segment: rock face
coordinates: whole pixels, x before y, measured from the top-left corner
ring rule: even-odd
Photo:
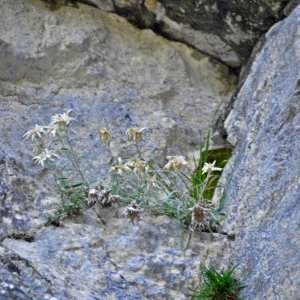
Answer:
[[[94,212],[90,211],[81,219],[76,219],[77,225],[71,222],[60,228],[48,227],[40,230],[37,234],[34,242],[18,241],[11,239],[5,239],[3,243],[6,252],[1,253],[4,267],[0,272],[10,275],[3,277],[3,281],[0,291],[6,300],[11,295],[20,296],[16,299],[28,299],[34,295],[35,299],[50,299],[51,296],[61,300],[74,299],[89,299],[93,300],[122,299],[188,299],[189,288],[194,286],[198,283],[197,272],[200,261],[207,263],[214,263],[224,256],[230,248],[230,244],[224,236],[217,235],[212,243],[209,234],[204,234],[193,239],[190,248],[184,252],[181,243],[186,243],[186,236],[183,241],[179,236],[182,229],[177,221],[164,217],[146,217],[137,225],[133,225],[120,216],[121,211],[111,208],[105,211],[99,211],[107,222],[106,226],[102,225]],[[22,286],[18,286],[20,280]],[[31,289],[25,288],[31,285]]]
[[[281,18],[284,5],[289,1],[283,0],[267,1],[263,0],[255,1],[226,1],[206,0],[202,1],[182,0],[178,1],[168,0],[147,0],[143,1],[135,0],[114,0],[114,5],[117,13],[124,16],[133,23],[143,28],[151,28],[163,35],[175,40],[184,42],[192,46],[201,51],[219,59],[227,65],[233,67],[238,67],[245,63],[249,57],[253,47],[260,36],[270,28],[270,26]]]
[[[225,123],[229,141],[236,146],[235,152],[223,174],[223,179],[232,177],[227,187],[228,211],[228,219],[225,224],[225,230],[236,232],[236,240],[231,261],[239,264],[240,276],[245,279],[247,287],[244,291],[244,299],[299,299],[300,258],[300,203],[299,199],[300,187],[300,46],[300,6],[288,18],[272,27],[266,36],[264,46],[256,55],[248,75],[237,96],[234,107]]]
[[[0,240],[0,299],[187,299],[186,288],[197,282],[197,272],[201,261],[206,262],[223,255],[223,247],[227,242],[223,236],[216,236],[216,243],[208,244],[209,236],[196,237],[190,252],[184,252],[180,244],[180,226],[176,221],[165,218],[147,218],[138,226],[129,225],[124,217],[122,208],[112,216],[105,228],[90,209],[82,218],[71,221],[62,228],[44,228],[43,223],[47,213],[61,202],[49,183],[47,172],[33,166],[30,142],[22,139],[23,134],[36,124],[47,124],[53,114],[64,112],[71,108],[76,124],[78,153],[83,157],[86,174],[91,180],[105,177],[108,170],[108,150],[98,142],[98,128],[108,126],[113,136],[112,153],[124,157],[132,156],[133,146],[126,143],[125,131],[130,127],[148,127],[145,156],[151,160],[164,159],[165,155],[191,155],[207,132],[218,110],[230,97],[235,85],[235,79],[225,65],[182,44],[168,41],[149,30],[139,30],[117,15],[105,13],[90,6],[80,5],[79,10],[65,5],[57,11],[49,11],[41,1],[18,0],[14,1],[2,1],[0,15],[0,120],[1,127],[0,144]],[[34,241],[16,240],[23,237],[19,232],[29,231],[36,235]],[[104,210],[104,217],[114,213],[109,210]]]
[[[2,1],[0,13],[0,164],[0,299],[49,299],[53,300],[82,299],[188,299],[188,289],[198,283],[197,272],[200,264],[227,267],[230,263],[238,264],[238,276],[247,287],[243,293],[244,299],[299,299],[299,266],[300,120],[300,6],[285,20],[275,25],[268,33],[237,95],[235,104],[225,123],[229,142],[236,147],[233,157],[222,175],[227,191],[227,219],[224,225],[224,231],[236,233],[236,241],[229,241],[224,234],[214,234],[214,241],[208,233],[195,234],[188,250],[182,251],[188,236],[180,237],[182,228],[177,221],[165,217],[143,216],[141,221],[134,225],[125,220],[122,206],[102,209],[96,206],[74,219],[65,221],[62,227],[44,227],[43,222],[48,211],[59,204],[59,197],[53,191],[45,171],[35,168],[32,163],[30,143],[22,140],[23,134],[36,124],[47,124],[53,114],[73,109],[72,116],[76,118],[77,148],[84,161],[85,171],[90,180],[104,179],[108,171],[108,151],[98,141],[97,132],[100,127],[110,127],[113,139],[111,153],[127,158],[133,154],[133,146],[126,143],[125,130],[131,127],[149,127],[144,143],[146,158],[153,161],[163,159],[167,154],[191,156],[212,123],[220,107],[229,100],[235,85],[235,78],[224,64],[199,52],[193,48],[209,53],[233,67],[240,66],[247,58],[257,38],[279,18],[285,1],[202,1],[192,5],[191,1],[133,1],[121,0],[109,1],[94,0],[82,1],[108,11],[115,10],[141,26],[153,28],[172,38],[184,41],[195,48],[168,41],[149,30],[139,30],[117,15],[105,12],[90,6],[79,5],[79,9],[64,7],[51,13],[40,0],[19,0],[15,1]],[[294,8],[295,2],[285,13]]]

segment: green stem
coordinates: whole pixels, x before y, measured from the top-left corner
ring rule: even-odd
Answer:
[[[140,145],[138,141],[135,143],[137,149],[137,153],[140,160],[142,160],[142,155]]]
[[[78,159],[75,151],[71,144],[69,136],[67,127],[65,127],[66,136],[67,142],[68,145],[70,150],[71,155],[70,157],[69,152],[66,152],[66,154],[74,169],[80,177],[84,185],[88,186],[88,182],[85,178],[81,169],[79,165]],[[68,149],[65,144],[63,140],[59,134],[58,133],[58,137],[63,147],[63,148]]]

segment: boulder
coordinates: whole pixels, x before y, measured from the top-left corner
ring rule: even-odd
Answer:
[[[176,1],[168,0],[148,0],[144,1],[134,0],[113,0],[116,12],[121,15],[126,17],[129,21],[142,28],[151,28],[155,31],[173,40],[181,41],[192,46],[197,49],[218,59],[227,65],[234,68],[241,66],[247,61],[253,48],[260,36],[264,33],[277,21],[282,18],[284,5],[289,1],[284,0],[266,1],[267,0],[251,1],[247,0],[239,1],[228,1],[224,0],[220,1],[212,0],[197,1],[185,0]]]
[[[300,26],[300,7],[298,6],[288,18],[272,27],[266,35],[260,50],[254,56],[253,62],[242,86],[237,94],[234,106],[225,122],[225,126],[228,136],[228,141],[236,147],[233,155],[222,175],[223,182],[226,186],[227,212],[228,217],[224,225],[224,231],[235,232],[236,239],[230,261],[238,266],[240,277],[244,279],[244,284],[248,286],[243,293],[244,299],[299,299],[300,275],[300,204],[299,200],[300,184],[300,42],[299,30]]]
[[[16,295],[18,299],[31,299],[22,296],[23,294],[32,295],[34,290],[36,296],[40,299],[51,296],[61,300],[74,299],[95,299],[99,300],[118,299],[189,299],[190,289],[198,286],[198,273],[200,262],[218,264],[227,255],[232,243],[221,235],[216,234],[212,243],[210,234],[206,233],[193,237],[188,250],[183,250],[187,242],[188,234],[182,235],[182,228],[178,221],[163,217],[144,216],[142,220],[134,225],[130,223],[122,217],[124,209],[109,208],[98,211],[106,221],[106,226],[102,224],[93,210],[89,210],[82,218],[77,219],[75,223],[69,220],[62,228],[46,227],[38,231],[33,242],[8,238],[3,241],[3,246],[6,252],[2,254],[3,268],[0,263],[0,273],[6,274],[0,287],[0,295]]]

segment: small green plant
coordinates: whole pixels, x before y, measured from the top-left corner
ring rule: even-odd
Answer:
[[[67,113],[53,115],[50,122],[47,126],[35,125],[35,127],[24,134],[24,139],[31,139],[33,146],[33,158],[34,164],[39,165],[51,172],[54,178],[54,182],[61,197],[62,205],[57,208],[53,215],[49,215],[45,224],[58,224],[63,219],[72,215],[78,214],[84,203],[88,195],[89,185],[88,181],[85,177],[75,148],[73,142],[76,132],[70,129],[70,124],[75,121],[70,115],[70,109]]]
[[[212,232],[211,225],[215,226],[219,224],[219,218],[222,214],[220,207],[215,207],[211,200],[206,198],[205,196],[209,189],[214,189],[216,185],[211,188],[211,183],[215,178],[215,172],[223,169],[215,166],[216,161],[208,163],[209,147],[209,134],[204,147],[200,147],[199,160],[195,162],[195,171],[191,173],[188,169],[188,164],[184,157],[179,155],[167,157],[167,162],[164,167],[148,163],[143,156],[143,152],[141,148],[140,143],[144,136],[143,134],[146,128],[131,128],[127,130],[128,141],[134,143],[136,147],[136,156],[123,163],[122,159],[118,158],[112,158],[113,165],[111,169],[112,189],[114,193],[122,196],[127,203],[133,203],[143,210],[156,214],[165,215],[176,218],[185,225],[193,232],[195,228],[206,229]],[[100,140],[105,142],[108,148],[111,136],[106,127],[99,131]]]
[[[236,279],[235,274],[235,267],[232,267],[227,270],[223,270],[219,272],[212,266],[208,267],[203,266],[200,273],[201,277],[202,283],[198,292],[195,292],[192,296],[193,299],[198,299],[221,300],[237,300],[241,299],[240,294],[241,290],[246,287],[241,285],[240,281]]]
[[[135,146],[135,155],[125,162],[119,157],[110,157],[109,162],[111,166],[109,176],[105,181],[110,183],[107,189],[99,183],[90,184],[80,162],[75,145],[76,131],[70,127],[76,120],[70,116],[70,111],[65,113],[52,116],[50,123],[46,126],[37,125],[23,135],[25,139],[31,139],[33,146],[33,162],[45,168],[53,174],[54,182],[61,197],[62,204],[55,209],[54,213],[48,216],[46,224],[53,224],[57,225],[65,218],[79,214],[81,210],[87,209],[98,203],[103,207],[109,207],[113,203],[121,201],[130,205],[125,209],[125,214],[132,223],[140,219],[144,211],[176,218],[183,224],[189,228],[192,235],[196,228],[212,231],[212,226],[217,226],[222,215],[222,206],[224,201],[219,201],[219,207],[215,205],[207,195],[211,195],[216,185],[216,173],[223,169],[214,165],[217,161],[209,162],[209,134],[204,147],[200,146],[199,159],[195,160],[195,167],[193,172],[189,171],[188,163],[182,155],[168,156],[166,163],[163,167],[156,164],[151,164],[145,159],[141,143],[148,128],[129,128],[126,132],[128,142]],[[98,131],[100,142],[104,143],[111,154],[111,134],[107,126]]]

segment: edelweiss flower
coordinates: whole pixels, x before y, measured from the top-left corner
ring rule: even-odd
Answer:
[[[126,132],[127,138],[128,136],[128,141],[137,142],[141,140],[142,138],[142,134],[145,129],[147,128],[143,127],[145,128],[139,128],[133,127],[135,128],[129,128]]]
[[[37,138],[41,138],[41,137],[45,132],[45,128],[46,128],[45,126],[35,125],[36,126],[32,129],[26,132],[22,137],[26,139],[31,138],[32,141],[36,140]]]
[[[99,130],[98,133],[100,140],[105,142],[105,143],[109,144],[111,138],[110,133],[107,128],[103,128]]]
[[[110,173],[116,173],[120,175],[124,174],[122,173],[129,170],[130,170],[126,164],[122,164],[122,159],[120,158],[118,158],[118,165],[113,166],[110,170]]]
[[[147,162],[146,161],[135,158],[130,160],[124,165],[128,168],[126,169],[128,169],[135,173],[143,175],[144,174],[149,170],[149,166]]]
[[[132,204],[127,207],[126,208],[124,212],[126,217],[131,221],[133,225],[135,220],[139,221],[140,220],[140,216],[141,212],[137,205],[136,204]]]
[[[34,144],[33,153],[35,155],[37,155],[41,153],[46,147],[44,142],[42,140],[40,143]]]
[[[53,160],[53,157],[60,157],[54,152],[56,151],[52,150],[44,149],[40,154],[34,157],[33,156],[34,163],[42,165],[43,168],[45,163],[48,160]]]
[[[204,219],[204,217],[205,217],[203,208],[198,204],[195,204],[192,209],[192,223],[193,225],[197,225],[201,224]]]
[[[204,227],[206,222],[209,220],[210,214],[213,208],[213,204],[204,204],[204,202],[201,206],[199,203],[197,203],[191,208],[192,212],[192,225],[195,229],[195,227],[200,227],[202,230]]]
[[[50,125],[56,125],[60,127],[65,126],[66,126],[75,118],[73,118],[68,115],[72,110],[68,110],[66,113],[60,114],[59,114],[52,116]]]
[[[97,201],[99,196],[99,191],[97,189],[93,188],[94,189],[90,189],[88,193],[88,202],[87,200],[88,204],[89,204]]]
[[[202,174],[206,173],[210,173],[214,171],[222,171],[222,168],[214,167],[216,162],[215,160],[213,163],[205,163],[202,169]]]
[[[181,156],[168,156],[167,159],[169,160],[167,164],[164,166],[164,170],[169,170],[173,171],[177,172],[176,171],[184,169],[187,165],[187,163],[185,159],[185,157]]]
[[[62,132],[62,126],[60,126],[56,124],[50,124],[50,126],[48,128],[47,132],[51,138],[52,137],[55,138],[58,134]]]
[[[146,184],[146,189],[149,190],[153,188],[158,188],[159,186],[157,182],[157,178],[156,173],[154,176],[148,175],[147,174],[145,178]]]

